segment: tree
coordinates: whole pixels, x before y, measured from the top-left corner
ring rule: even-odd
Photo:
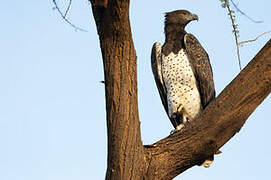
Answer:
[[[107,121],[108,149],[108,155],[106,179],[171,179],[175,177],[192,166],[201,164],[206,158],[212,155],[239,131],[249,116],[271,91],[271,39],[255,57],[207,108],[199,117],[181,131],[165,138],[151,145],[143,145],[141,140],[140,127],[140,123],[138,114],[137,87],[136,52],[133,43],[129,19],[129,0],[91,0],[92,9],[98,32],[103,60],[105,81]]]

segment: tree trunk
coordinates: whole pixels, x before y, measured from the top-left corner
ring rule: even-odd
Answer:
[[[144,163],[144,150],[141,139],[140,130],[140,125],[138,113],[137,90],[137,72],[136,55],[131,34],[131,31],[129,19],[129,1],[108,1],[110,3],[99,1],[92,3],[92,7],[97,26],[103,59],[105,83],[107,120],[108,146],[108,155],[106,179],[114,179],[118,180],[123,179],[142,179],[144,173],[142,171],[146,169]]]
[[[223,91],[204,111],[200,116],[191,123],[187,124],[182,130],[159,141],[151,145],[143,146],[141,139],[139,116],[138,117],[136,55],[133,43],[129,19],[129,0],[91,0],[92,9],[98,32],[103,60],[105,81],[107,122],[108,148],[108,153],[106,179],[121,180],[132,179],[136,180],[143,179],[171,179],[175,177],[192,166],[200,164],[208,157],[212,155],[239,131],[249,116],[271,91],[271,39],[265,46],[247,66]]]

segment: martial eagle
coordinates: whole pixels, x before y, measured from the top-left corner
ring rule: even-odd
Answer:
[[[186,10],[176,10],[165,14],[165,42],[162,47],[158,42],[154,43],[152,50],[151,59],[152,69],[155,80],[163,105],[168,116],[176,131],[180,130],[184,125],[185,123],[190,121],[197,117],[202,110],[215,98],[215,92],[212,69],[210,63],[208,55],[194,35],[185,32],[185,27],[188,23],[194,20],[198,20],[198,16]]]

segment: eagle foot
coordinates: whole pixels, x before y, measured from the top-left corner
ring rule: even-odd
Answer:
[[[169,133],[172,134],[173,134],[179,131],[183,128],[184,128],[184,124],[181,124],[177,126],[176,129],[173,130]]]

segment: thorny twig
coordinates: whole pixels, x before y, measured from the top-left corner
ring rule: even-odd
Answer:
[[[75,30],[78,30],[83,32],[87,32],[88,31],[75,25],[70,22],[66,17],[67,11],[69,11],[70,5],[69,5],[68,9],[67,9],[65,14],[63,14],[61,10],[59,8],[56,2],[56,0],[53,0],[53,2],[55,6],[54,8],[57,10],[65,22],[72,26]],[[70,0],[70,4],[71,4],[71,0]]]
[[[238,37],[239,30],[238,32],[237,25],[235,23],[235,19],[233,14],[234,12],[235,11],[231,10],[229,2],[229,0],[221,0],[223,3],[223,7],[226,7],[228,12],[229,12],[228,15],[230,16],[231,22],[233,28],[233,32],[234,34],[236,47],[238,60],[240,70],[242,70],[241,63],[240,52],[239,47],[238,43],[239,45],[238,39],[239,35]]]

